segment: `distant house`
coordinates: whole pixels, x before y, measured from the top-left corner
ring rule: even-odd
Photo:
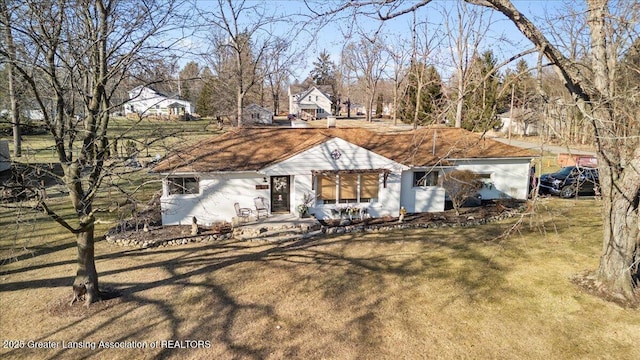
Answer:
[[[42,110],[36,109],[27,109],[21,111],[23,117],[26,119],[34,121],[43,121],[44,119],[44,114]],[[6,118],[10,117],[12,113],[11,110],[2,109],[4,110],[0,110],[0,117],[4,117]]]
[[[124,105],[124,111],[125,115],[134,114],[164,116],[178,116],[191,115],[194,111],[194,107],[192,103],[177,97],[173,97],[167,96],[149,87],[143,86],[139,86],[128,92],[129,99]]]
[[[273,124],[273,112],[270,110],[258,105],[254,103],[249,105],[243,109],[243,124],[247,125],[248,124]]]
[[[313,120],[323,118],[325,118],[331,114],[332,105],[333,103],[330,95],[322,91],[317,87],[313,87],[302,92],[294,94],[291,86],[288,90],[289,100],[289,113],[294,114],[299,118],[305,120]]]
[[[151,171],[163,177],[163,192],[161,198],[162,221],[164,225],[189,224],[195,216],[200,224],[211,224],[217,221],[230,221],[236,216],[235,203],[244,208],[252,208],[256,198],[263,198],[272,213],[295,213],[305,198],[312,198],[308,211],[319,219],[332,217],[340,209],[348,208],[365,211],[372,217],[397,216],[402,206],[411,213],[444,211],[446,195],[442,186],[444,174],[457,169],[474,171],[481,178],[483,185],[479,192],[483,199],[526,199],[528,195],[532,159],[536,156],[532,152],[485,138],[460,128],[434,127],[392,134],[382,134],[359,128],[270,128],[242,128],[178,149],[157,164]]]
[[[509,133],[513,135],[534,136],[539,134],[539,127],[538,125],[540,121],[538,112],[532,109],[521,109],[515,108],[511,111],[498,114],[502,124],[496,130],[505,134]]]

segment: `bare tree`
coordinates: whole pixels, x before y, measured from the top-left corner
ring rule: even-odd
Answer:
[[[432,88],[430,92],[435,94],[440,93],[438,90],[442,85],[440,77],[436,70],[431,66],[426,66],[433,63],[433,50],[438,47],[441,40],[441,36],[439,29],[431,27],[427,20],[423,21],[417,21],[415,13],[413,15],[411,31],[412,39],[411,63],[408,74],[409,78],[414,80],[409,82],[407,90],[413,90],[415,98],[414,107],[412,113],[413,119],[403,119],[407,122],[411,120],[414,129],[416,129],[420,123],[421,114],[425,113],[428,109],[423,106],[425,95],[430,99],[432,95],[424,94],[428,88]],[[439,106],[431,98],[428,103],[434,112]]]
[[[460,215],[460,209],[467,199],[474,196],[481,187],[481,184],[479,175],[469,170],[457,170],[444,173],[442,186],[447,191],[456,215]]]
[[[2,50],[2,55],[7,57],[6,65],[7,71],[8,91],[8,95],[10,103],[10,116],[12,125],[14,148],[14,152],[13,156],[17,158],[22,156],[22,151],[20,125],[20,114],[21,110],[16,89],[17,75],[13,63],[15,62],[17,53],[13,38],[13,31],[10,25],[14,20],[13,15],[15,5],[4,0],[0,2],[0,20],[4,36]]]
[[[101,298],[94,256],[94,225],[96,208],[94,202],[108,169],[117,166],[109,157],[109,131],[110,113],[121,104],[111,102],[117,88],[138,61],[151,59],[162,49],[156,36],[166,30],[170,21],[175,21],[176,1],[146,2],[144,7],[130,2],[100,0],[89,2],[66,0],[37,1],[20,1],[15,8],[15,16],[2,26],[11,27],[18,52],[11,63],[27,84],[30,92],[44,116],[44,122],[55,145],[56,155],[64,174],[60,179],[68,191],[68,206],[73,209],[73,218],[65,217],[53,210],[46,197],[39,197],[36,208],[49,216],[76,237],[78,253],[76,274],[73,285],[74,301],[83,298],[87,305]]]
[[[222,79],[228,88],[233,90],[235,97],[235,116],[238,127],[242,126],[242,114],[246,96],[255,85],[261,84],[266,74],[262,67],[274,45],[278,43],[280,39],[273,35],[271,26],[277,22],[285,20],[275,16],[275,10],[266,4],[246,1],[217,0],[216,4],[209,9],[201,10],[202,19],[210,29],[210,40],[213,40],[212,52],[217,56],[223,55],[223,62],[215,65],[210,62],[212,69],[218,69],[227,61],[227,57],[222,54],[229,52],[231,63],[226,64],[231,66],[230,79]]]
[[[290,41],[283,38],[277,38],[272,45],[271,56],[265,58],[265,70],[267,86],[270,92],[274,115],[280,114],[281,96],[285,91],[285,87],[291,74],[291,70],[296,63],[303,57],[298,55],[292,50],[293,46]]]
[[[406,85],[406,81],[405,80],[408,73],[409,61],[411,53],[411,49],[403,44],[407,44],[398,36],[392,39],[388,37],[385,43],[386,51],[389,55],[390,60],[393,66],[391,77],[393,84],[392,92],[393,100],[393,105],[392,118],[394,125],[397,125],[399,102],[400,97]]]
[[[382,78],[389,59],[380,41],[375,38],[370,39],[362,37],[359,42],[347,45],[343,53],[344,57],[343,61],[350,71],[354,73],[359,81],[364,87],[367,98],[366,113],[366,121],[372,122],[372,113],[378,85]]]
[[[491,24],[491,16],[485,12],[477,9],[471,8],[464,2],[455,2],[455,8],[442,7],[442,13],[445,19],[444,25],[446,30],[448,47],[451,61],[455,70],[455,116],[454,127],[462,127],[464,99],[468,94],[468,85],[469,69],[473,59],[479,58],[480,52],[480,46],[485,39]]]

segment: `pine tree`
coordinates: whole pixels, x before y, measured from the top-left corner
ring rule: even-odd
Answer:
[[[462,127],[471,131],[485,131],[500,124],[496,115],[499,107],[498,94],[500,83],[500,77],[496,68],[497,61],[490,49],[478,57],[473,59],[470,66],[470,83],[468,87],[469,91],[465,97]]]
[[[438,114],[443,96],[442,89],[442,81],[440,76],[434,66],[427,66],[421,63],[417,63],[411,66],[408,78],[408,85],[401,101],[399,114],[403,122],[408,123],[413,123],[417,118],[417,125],[433,124],[437,122],[438,118]],[[416,106],[416,104],[419,92],[420,104]],[[416,118],[416,108],[418,113]]]

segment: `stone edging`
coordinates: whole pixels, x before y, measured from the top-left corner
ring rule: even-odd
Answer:
[[[223,233],[221,234],[215,234],[187,236],[168,240],[157,240],[149,239],[143,240],[122,238],[115,239],[107,235],[105,237],[107,243],[118,246],[124,246],[145,248],[158,247],[162,247],[182,245],[195,242],[208,242],[228,239],[232,237],[232,233]]]
[[[458,223],[440,222],[431,222],[414,224],[408,223],[400,223],[393,225],[361,225],[363,224],[329,227],[331,226],[322,226],[321,230],[323,234],[340,234],[356,232],[381,232],[402,229],[433,228],[440,228],[449,227],[451,228],[476,226],[498,221],[513,217],[522,213],[518,211],[506,211],[498,215],[487,218],[477,219],[467,219],[466,221]]]
[[[477,226],[506,219],[522,213],[518,211],[506,211],[501,214],[487,218],[477,219],[468,219],[464,222],[457,223],[439,222],[433,222],[413,224],[409,223],[400,223],[393,225],[352,225],[329,227],[331,226],[321,226],[320,230],[316,236],[360,232],[382,232],[403,229],[432,228],[443,228],[448,227],[452,228]],[[185,245],[189,243],[200,242],[208,242],[229,239],[235,237],[231,231],[230,233],[188,236],[167,240],[149,240],[115,239],[107,235],[106,242],[113,245],[146,248]],[[267,237],[256,236],[256,238],[268,240]]]

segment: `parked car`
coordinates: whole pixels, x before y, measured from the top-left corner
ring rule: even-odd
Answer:
[[[539,180],[540,188],[539,190],[541,194],[551,194],[560,196],[564,198],[568,198],[573,197],[579,194],[594,194],[599,193],[599,177],[598,170],[595,168],[572,166],[567,166],[554,173],[541,175]]]

